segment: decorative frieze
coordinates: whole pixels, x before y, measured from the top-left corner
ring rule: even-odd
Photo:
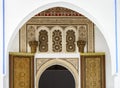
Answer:
[[[49,24],[54,25],[67,25],[65,24],[70,25],[74,25],[72,24],[77,25],[83,24],[90,23],[91,23],[91,21],[85,17],[84,16],[76,17],[77,16],[69,17],[70,16],[66,17],[68,16],[64,17],[51,17],[47,16],[49,17],[33,17],[29,20],[28,20],[27,24],[37,24],[46,25],[44,24],[51,25]]]
[[[40,42],[38,42],[39,46],[37,50],[39,52],[70,52],[76,52],[77,42],[78,40],[82,40],[86,41],[87,50],[85,51],[89,52],[93,52],[95,51],[94,38],[94,25],[90,20],[85,17],[81,15],[82,16],[45,16],[37,15],[33,17],[25,24],[24,31],[21,30],[20,33],[20,51],[24,51],[29,52],[30,48],[29,50],[28,42],[31,40],[36,40]],[[56,27],[56,26],[61,28],[62,29],[61,32],[62,39],[57,42],[56,42],[55,38],[53,38],[52,32],[52,28]],[[39,35],[40,30],[43,30],[41,29],[39,30],[42,26],[44,30],[44,26],[48,34],[46,35],[46,39],[48,36],[48,42],[44,42],[40,39],[40,36],[43,36],[43,34]],[[66,28],[68,27],[70,26],[74,27],[75,31],[75,35],[74,32],[73,35],[69,35],[69,33],[66,34]],[[65,40],[66,36],[69,36],[69,38],[73,38],[75,36],[75,40],[72,40],[68,42],[69,39]],[[59,48],[61,50],[55,51],[55,50],[55,48]],[[59,8],[58,10],[61,11],[62,7],[61,9]],[[53,10],[58,11],[54,9],[51,9],[49,10]],[[51,42],[53,42],[54,40],[55,44]],[[45,12],[47,12],[46,10]],[[53,49],[54,47],[54,51]],[[44,36],[45,38],[45,35]],[[74,42],[71,42],[72,41]]]
[[[82,16],[82,15],[70,9],[61,7],[53,7],[55,8],[50,8],[35,15],[35,16],[39,17],[37,16]]]

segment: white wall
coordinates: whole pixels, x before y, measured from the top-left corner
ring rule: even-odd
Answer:
[[[112,71],[111,66],[112,62],[111,64],[111,58],[108,46],[104,37],[101,33],[97,26],[93,27],[95,28],[95,52],[105,52],[105,57],[106,57],[105,61],[106,71],[106,88],[114,88],[113,86],[113,82],[112,79],[113,81],[112,73],[111,69]]]
[[[11,46],[9,50],[11,52],[19,52],[19,32],[18,32],[15,37],[13,41],[12,42]]]
[[[71,0],[5,0],[5,28],[6,26],[5,33],[5,42],[6,64],[5,62],[6,69],[5,69],[7,74],[5,75],[8,75],[8,53],[13,40],[20,27],[30,18],[37,13],[50,7],[56,6],[60,6],[67,7],[71,9],[79,12],[86,16],[95,23],[100,30],[102,34],[103,34],[108,45],[108,47],[110,51],[112,67],[111,73],[112,71],[112,75],[115,74],[116,64],[116,59],[115,52],[116,54],[115,47],[115,37],[114,20],[114,0],[73,0],[75,1]],[[120,44],[120,38],[119,40],[119,46]],[[118,53],[119,54],[119,58],[120,58],[120,54]],[[120,2],[120,0],[119,0],[119,4]],[[120,35],[120,30],[119,33]],[[49,4],[50,3],[52,4]],[[119,9],[120,11],[120,8]],[[120,61],[119,62],[120,64]]]

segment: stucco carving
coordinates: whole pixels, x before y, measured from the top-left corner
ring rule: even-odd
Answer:
[[[22,32],[21,33],[22,34],[22,33],[24,34],[24,37],[22,37],[23,39],[24,40],[21,39],[22,42],[23,40],[30,41],[28,40],[33,39],[35,38],[31,36],[29,38],[29,35],[27,40],[25,37],[26,36],[29,34],[31,34],[31,32],[30,33],[28,32],[30,28],[31,27],[36,30],[40,28],[39,27],[43,26],[47,27],[47,29],[51,30],[53,27],[58,26],[62,28],[63,30],[64,31],[66,27],[70,26],[74,26],[75,28],[76,29],[77,29],[76,32],[80,32],[78,31],[77,30],[81,29],[81,28],[85,30],[85,33],[84,33],[86,36],[83,37],[86,38],[85,41],[87,38],[87,52],[93,52],[95,51],[94,47],[95,49],[94,44],[94,25],[90,20],[83,16],[35,16],[31,18],[26,24],[25,30],[26,30],[27,27],[27,30],[28,34],[25,34],[26,32],[24,33],[23,32],[25,31],[20,31]],[[21,44],[20,47],[21,45],[20,49],[21,51],[23,48],[24,52],[26,48],[27,51],[29,47],[28,46],[24,47],[23,45],[26,45],[23,43],[23,42],[19,44]],[[49,50],[47,51],[51,52],[50,50],[53,50],[51,48],[52,46],[48,44],[49,47],[47,48],[51,49]],[[78,37],[79,34],[76,34],[75,32],[75,36]],[[63,48],[62,52],[63,51],[67,51],[63,49],[65,48]],[[48,40],[52,41],[51,40],[50,37]],[[26,42],[25,42],[26,44],[27,45],[29,44]],[[34,30],[32,33],[33,34],[34,34]],[[49,30],[48,34],[50,32]],[[65,42],[64,40],[63,44]],[[62,46],[65,47],[67,46]],[[22,36],[22,35],[19,35],[21,36]],[[74,51],[73,49],[72,51]],[[87,35],[86,34],[87,32]]]

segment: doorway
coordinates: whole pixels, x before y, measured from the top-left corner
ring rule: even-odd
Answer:
[[[69,70],[62,66],[58,65],[54,65],[50,67],[45,70],[42,74],[39,80],[39,88],[75,88],[75,81],[73,76]]]

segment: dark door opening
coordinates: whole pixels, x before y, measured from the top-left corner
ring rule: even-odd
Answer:
[[[59,65],[54,65],[50,67],[45,70],[41,76],[39,80],[39,88],[75,88],[75,82],[73,76],[70,71],[66,69],[66,68]]]

